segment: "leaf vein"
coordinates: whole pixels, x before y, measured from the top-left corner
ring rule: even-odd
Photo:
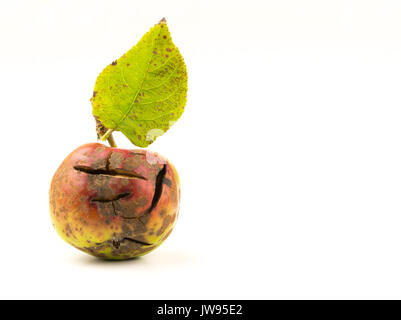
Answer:
[[[172,97],[177,93],[178,93],[179,90],[180,92],[181,87],[177,87],[179,88],[176,90],[170,95],[165,98],[158,100],[151,101],[149,102],[141,103],[137,103],[137,105],[146,105],[154,103],[157,103],[169,100]]]
[[[127,117],[129,113],[131,113],[136,100],[140,91],[142,90],[143,84],[145,82],[146,76],[148,72],[149,71],[151,58],[152,56],[150,55],[149,57],[147,70],[146,71],[144,74],[140,87],[136,93],[127,111],[120,120],[115,129],[119,126],[120,123],[124,121]],[[156,36],[158,37],[154,37],[151,48],[152,49],[151,52],[154,50],[155,46],[155,40],[160,36],[161,30],[160,28],[158,35]]]
[[[143,88],[144,92],[145,90],[148,91],[153,90],[162,86],[168,82],[176,72],[179,68],[179,65],[177,65],[174,69],[173,71],[166,80],[162,82],[158,85],[150,88]]]

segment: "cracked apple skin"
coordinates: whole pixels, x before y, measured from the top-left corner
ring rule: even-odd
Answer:
[[[50,189],[50,213],[53,226],[61,237],[71,245],[89,254],[100,258],[117,260],[134,258],[148,253],[160,245],[170,234],[177,220],[179,208],[180,188],[179,178],[176,170],[168,160],[153,152],[142,150],[130,150],[113,148],[97,143],[91,143],[82,146],[73,151],[63,162],[53,176]]]

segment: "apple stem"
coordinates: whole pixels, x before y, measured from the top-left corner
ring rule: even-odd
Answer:
[[[103,125],[95,116],[96,126],[96,131],[98,139],[102,140],[100,141],[105,141],[107,140],[111,147],[117,147],[116,144],[112,135],[113,129],[108,129],[105,127]]]
[[[107,139],[108,142],[111,147],[116,148],[117,146],[113,137],[111,133]]]
[[[112,135],[113,129],[108,129],[106,133],[99,139],[102,141],[106,141],[106,139],[109,143],[111,147],[117,147],[113,137]]]
[[[108,129],[104,135],[100,137],[101,142],[102,141],[106,141],[112,133],[114,130],[112,129]]]

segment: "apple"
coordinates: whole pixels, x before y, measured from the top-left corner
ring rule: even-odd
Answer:
[[[114,148],[97,143],[90,143],[79,147],[67,156],[55,173],[52,180],[50,190],[50,213],[53,226],[61,237],[71,245],[91,255],[106,259],[128,259],[146,254],[156,248],[170,235],[178,217],[180,194],[180,184],[177,172],[173,165],[166,159],[156,153],[144,150],[130,150]]]

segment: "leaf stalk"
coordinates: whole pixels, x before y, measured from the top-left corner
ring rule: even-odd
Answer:
[[[114,130],[112,129],[108,129],[106,133],[102,136],[100,138],[101,141],[105,141],[108,140],[108,139],[111,135]]]
[[[116,148],[117,146],[111,133],[110,135],[107,139],[108,142],[111,147]]]

